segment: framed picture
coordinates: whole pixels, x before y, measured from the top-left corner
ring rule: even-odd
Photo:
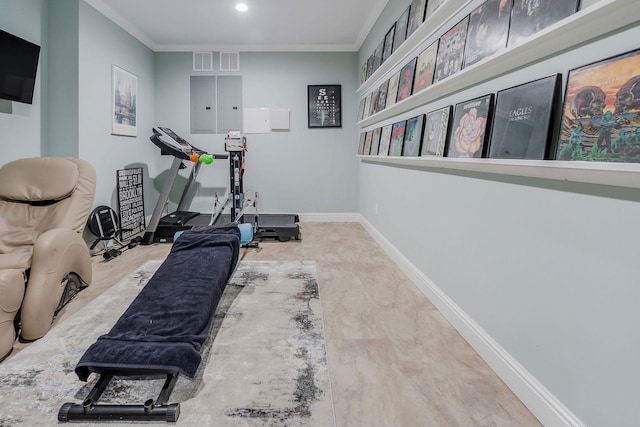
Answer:
[[[382,63],[383,53],[384,44],[384,40],[382,40],[374,52],[374,57],[372,73],[373,73],[379,68]]]
[[[384,40],[383,54],[382,59],[383,57],[383,62],[391,56],[393,49],[393,43],[395,32],[395,22],[393,25],[387,33]]]
[[[460,103],[455,106],[453,119],[447,144],[445,151],[447,157],[468,158],[476,158],[485,157],[490,130],[491,118],[494,94],[484,96]]]
[[[378,91],[379,93],[376,111],[377,112],[383,111],[386,107],[386,101],[388,92],[389,80],[387,80],[379,87]]]
[[[512,1],[498,0],[487,0],[473,11],[470,15],[465,47],[464,60],[464,67],[467,67],[493,54],[506,47],[510,20]]]
[[[402,154],[404,139],[405,129],[406,125],[406,121],[399,121],[401,122],[394,123],[392,129],[391,139],[388,156],[401,156]]]
[[[569,16],[578,10],[580,0],[545,0],[529,1],[515,0],[511,15],[511,21],[508,39],[508,46],[511,46],[529,37],[539,31]]]
[[[556,116],[557,106],[559,102],[561,79],[561,74],[555,74],[550,76],[497,92],[495,109],[488,154],[489,158],[548,159],[551,153],[550,147],[552,142],[553,120]]]
[[[137,76],[115,65],[112,65],[112,135],[137,136],[137,92],[138,88],[137,81]]]
[[[124,240],[145,230],[144,198],[143,191],[143,168],[130,168],[117,171],[118,208],[119,217],[121,221],[120,226],[121,233],[120,238]]]
[[[412,94],[414,75],[416,64],[417,58],[414,58],[402,68],[400,72],[400,77],[396,102],[399,102],[407,98]]]
[[[379,88],[376,88],[372,93],[370,105],[369,115],[373,115],[377,112],[379,96],[380,96],[380,92]]]
[[[467,16],[448,31],[440,37],[434,77],[434,83],[438,82],[443,79],[452,75],[461,70],[463,62],[465,42],[468,28],[469,16]]]
[[[421,115],[408,119],[406,126],[402,156],[420,156],[422,139],[424,127],[424,121],[425,115],[421,113]]]
[[[366,136],[366,132],[361,132],[360,135],[358,149],[357,155],[363,155],[364,151],[365,140]]]
[[[373,131],[367,131],[366,133],[364,146],[363,151],[363,155],[368,155],[370,154],[372,139],[373,135]]]
[[[412,92],[417,93],[429,86],[433,83],[438,46],[437,40],[418,55],[417,59],[414,83]]]
[[[366,100],[365,98],[362,98],[359,103],[358,120],[359,121],[363,120],[364,116],[364,111]]]
[[[423,156],[443,156],[447,138],[452,108],[451,105],[431,112],[427,113],[425,123],[425,128],[421,154]]]
[[[371,155],[377,156],[378,154],[380,142],[381,134],[381,128],[375,128],[373,132],[370,154]]]
[[[396,22],[395,27],[395,31],[392,51],[395,52],[401,44],[405,41],[407,34],[407,29],[410,10],[410,6],[405,9],[405,10]]]
[[[341,127],[341,85],[308,85],[308,128],[332,128]]]
[[[424,20],[427,0],[413,0],[410,7],[409,19],[407,29],[407,38],[417,30],[420,26]]]
[[[577,160],[640,163],[640,50],[636,50],[572,70],[568,75],[556,156],[557,160]]]
[[[389,85],[386,99],[386,103],[385,108],[388,108],[396,103],[401,72],[397,72],[391,77],[389,81]]]
[[[370,93],[365,97],[365,101],[364,110],[363,119],[369,117],[369,115],[371,104],[372,93]]]
[[[362,85],[367,79],[368,78],[367,73],[367,65],[368,61],[364,63],[363,63],[361,67],[360,74],[360,84]]]
[[[393,125],[391,124],[382,127],[381,132],[380,143],[378,152],[378,156],[389,156],[389,151],[391,139]]]

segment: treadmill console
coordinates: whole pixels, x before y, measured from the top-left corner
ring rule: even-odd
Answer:
[[[179,136],[169,128],[165,127],[153,127],[153,134],[150,138],[153,143],[161,149],[161,154],[166,155],[171,155],[185,160],[189,160],[191,154],[197,153],[198,154],[204,154],[206,152],[195,147]]]

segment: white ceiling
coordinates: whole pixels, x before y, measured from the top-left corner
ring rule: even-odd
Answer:
[[[388,0],[86,0],[84,0],[154,51],[357,51]],[[249,11],[241,13],[235,10],[235,3],[242,1],[248,5]]]

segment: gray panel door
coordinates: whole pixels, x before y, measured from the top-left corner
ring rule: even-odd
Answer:
[[[217,120],[218,119],[217,133],[225,133],[230,130],[242,131],[242,76],[218,76],[218,92],[217,96],[218,108]]]
[[[191,76],[190,80],[191,102],[191,133],[197,134],[200,133],[216,133],[216,76]]]

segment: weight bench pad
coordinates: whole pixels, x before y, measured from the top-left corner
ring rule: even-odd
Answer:
[[[200,350],[207,337],[214,314],[223,292],[238,263],[240,240],[240,231],[236,225],[225,227],[215,227],[186,231],[175,241],[167,258],[116,323],[108,334],[100,336],[86,351],[76,366],[75,371],[81,381],[86,381],[91,372],[119,375],[133,375],[167,373],[181,373],[193,379],[201,360]]]

